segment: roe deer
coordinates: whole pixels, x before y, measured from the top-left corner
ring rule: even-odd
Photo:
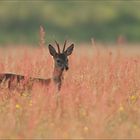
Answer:
[[[0,84],[4,82],[8,82],[8,88],[10,89],[12,87],[12,83],[15,82],[16,84],[25,83],[25,86],[29,83],[31,82],[32,83],[31,86],[32,87],[34,83],[40,83],[44,85],[48,85],[53,81],[56,86],[57,86],[58,92],[61,88],[63,77],[63,73],[65,69],[67,71],[69,69],[68,64],[68,56],[72,54],[74,46],[74,44],[71,44],[65,51],[66,44],[66,40],[64,43],[63,49],[61,53],[59,45],[55,40],[56,45],[58,49],[58,53],[55,49],[50,43],[48,47],[50,53],[53,57],[54,62],[54,66],[53,77],[48,79],[37,78],[31,77],[27,78],[26,76],[12,73],[0,73]],[[28,82],[23,82],[26,81]]]

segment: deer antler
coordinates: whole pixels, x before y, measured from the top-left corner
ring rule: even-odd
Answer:
[[[66,45],[67,41],[68,40],[65,40],[63,50],[62,52],[66,51],[65,50]]]
[[[58,49],[58,53],[60,53],[60,48],[58,43],[57,42],[56,40],[55,42],[56,44]]]

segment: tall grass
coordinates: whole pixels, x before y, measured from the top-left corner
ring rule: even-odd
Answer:
[[[36,85],[31,92],[25,91],[22,97],[16,90],[10,91],[5,86],[1,86],[0,91],[0,138],[66,138],[64,139],[80,138],[140,138],[140,109],[139,111],[140,104],[139,100],[140,98],[140,54],[127,54],[127,50],[123,51],[119,49],[106,49],[99,47],[92,46],[89,48],[85,46],[84,48],[80,48],[76,47],[74,52],[70,57],[69,64],[70,62],[70,67],[69,71],[65,73],[62,87],[59,98],[59,104],[57,104],[57,99],[56,94],[53,90],[53,86],[46,88]],[[36,77],[50,78],[53,70],[53,61],[46,48],[44,48],[42,52],[40,49],[36,48],[21,47],[12,49],[9,48],[0,50],[0,73],[8,71]]]

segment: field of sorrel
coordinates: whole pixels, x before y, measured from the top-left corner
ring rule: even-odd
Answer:
[[[8,85],[1,85],[0,90],[0,138],[63,138],[67,139],[78,138],[140,138],[140,56],[139,49],[135,49],[131,46],[114,46],[113,49],[109,48],[105,48],[98,46],[91,45],[89,46],[80,45],[75,47],[73,54],[69,57],[70,68],[64,75],[64,79],[59,98],[58,96],[57,98],[52,86],[48,89],[38,86],[34,87],[29,93],[26,89],[22,95],[16,90],[10,91],[5,87]],[[34,48],[26,46],[21,47],[7,48],[0,48],[0,72],[10,72],[27,75],[28,76],[47,78],[51,77],[53,68],[53,59],[49,54],[47,48]],[[131,50],[127,49],[127,47],[131,48]]]

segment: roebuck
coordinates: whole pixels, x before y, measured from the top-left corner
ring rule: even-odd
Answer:
[[[66,40],[64,43],[63,49],[61,53],[59,45],[55,40],[56,45],[58,49],[58,53],[55,49],[50,43],[48,47],[50,53],[53,57],[54,63],[54,67],[53,74],[52,78],[46,79],[30,77],[29,78],[23,75],[16,74],[12,73],[1,73],[0,76],[0,84],[3,83],[7,82],[8,83],[8,87],[10,90],[14,82],[15,84],[16,82],[16,86],[21,83],[24,83],[24,87],[28,86],[29,83],[31,83],[31,88],[34,84],[35,83],[39,83],[44,85],[47,86],[52,82],[54,83],[58,90],[58,92],[61,88],[63,77],[63,73],[65,69],[67,71],[69,69],[68,64],[68,56],[72,54],[74,48],[74,44],[71,44],[65,51],[66,45]]]

